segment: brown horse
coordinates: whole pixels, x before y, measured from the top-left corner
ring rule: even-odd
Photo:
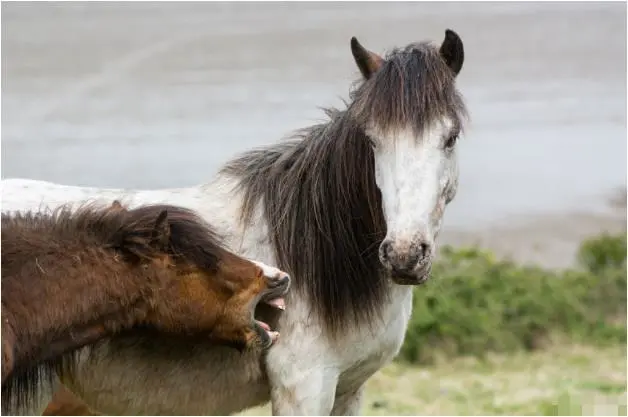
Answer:
[[[236,255],[223,248],[218,237],[206,223],[190,210],[170,205],[149,205],[129,210],[116,203],[106,209],[90,204],[73,211],[67,205],[49,213],[2,214],[1,252],[2,280],[2,390],[3,414],[7,400],[15,399],[18,405],[29,398],[41,377],[51,379],[64,361],[64,355],[123,330],[134,327],[175,335],[193,335],[241,349],[255,346],[267,348],[278,335],[265,324],[254,319],[253,312],[259,301],[283,309],[283,296],[288,290],[290,278],[281,271]]]

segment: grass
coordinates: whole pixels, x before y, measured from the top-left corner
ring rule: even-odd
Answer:
[[[483,359],[465,357],[439,362],[427,367],[412,366],[401,363],[393,363],[379,372],[367,382],[366,396],[362,413],[368,415],[626,415],[626,345],[599,347],[564,344],[554,344],[546,349],[534,352],[522,352],[514,354],[489,354]],[[244,415],[270,415],[270,407],[249,409]]]

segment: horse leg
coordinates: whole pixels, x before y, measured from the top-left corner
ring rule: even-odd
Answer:
[[[334,365],[334,360],[328,356],[329,348],[318,339],[296,329],[291,332],[286,332],[286,337],[280,340],[268,353],[266,360],[266,369],[269,380],[273,415],[329,415],[333,406],[336,389],[338,383],[339,371]]]
[[[310,369],[305,367],[301,370],[292,369],[290,372],[282,373],[283,379],[271,378],[271,398],[273,415],[329,415],[334,403],[335,390],[337,382],[337,375],[331,374],[321,367]]]
[[[364,390],[364,385],[362,385],[355,390],[343,394],[337,395],[330,415],[341,416],[345,416],[352,415],[350,416],[360,415]]]

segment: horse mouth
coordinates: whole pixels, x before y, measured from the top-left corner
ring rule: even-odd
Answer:
[[[255,319],[256,326],[264,332],[266,337],[262,337],[262,348],[268,348],[278,340],[279,336],[279,331],[273,331],[270,326],[266,323],[260,320]],[[258,332],[259,334],[259,329]]]
[[[396,284],[401,285],[421,285],[425,283],[429,280],[431,273],[431,264],[424,268],[419,274],[411,273],[393,273],[391,278]]]
[[[260,299],[258,303],[256,303],[253,314],[253,318],[255,326],[262,341],[262,348],[268,348],[278,340],[280,335],[279,331],[272,329],[278,323],[278,318],[286,308],[286,303],[284,297],[288,290],[289,285],[286,284],[269,289]]]
[[[269,305],[280,310],[285,310],[285,301],[283,297],[276,297],[278,298],[274,298],[267,301],[262,300],[262,302],[264,302]]]

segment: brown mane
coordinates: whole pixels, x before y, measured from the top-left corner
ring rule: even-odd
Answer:
[[[332,338],[354,326],[368,325],[376,319],[388,295],[388,286],[376,253],[386,231],[380,193],[375,182],[373,142],[365,132],[368,122],[374,122],[383,132],[410,127],[420,134],[432,121],[448,116],[461,127],[466,116],[465,106],[454,84],[454,74],[439,54],[438,48],[428,43],[416,43],[389,53],[380,69],[367,80],[362,80],[350,94],[352,101],[345,110],[327,109],[328,121],[298,131],[292,139],[260,149],[247,152],[227,164],[221,172],[236,177],[245,198],[241,211],[243,224],[250,224],[257,206],[261,203],[279,267],[296,277],[295,288],[311,300],[311,305]]]
[[[184,256],[191,262],[216,271],[220,259],[225,250],[221,242],[221,237],[201,218],[193,211],[178,206],[164,205],[149,205],[130,210],[111,210],[111,207],[105,209],[94,203],[77,208],[74,212],[70,206],[62,206],[51,212],[35,212],[17,213],[10,215],[2,212],[2,231],[9,236],[19,232],[23,237],[11,242],[15,244],[27,244],[48,251],[52,248],[66,248],[70,241],[77,248],[97,246],[104,249],[115,249],[137,260],[154,258],[165,252],[177,258]],[[156,220],[163,211],[167,212],[170,229],[167,244],[163,247],[152,244]],[[23,259],[15,255],[29,256],[28,252],[17,246],[9,259],[2,259],[2,269],[10,270],[13,263],[21,264]]]

